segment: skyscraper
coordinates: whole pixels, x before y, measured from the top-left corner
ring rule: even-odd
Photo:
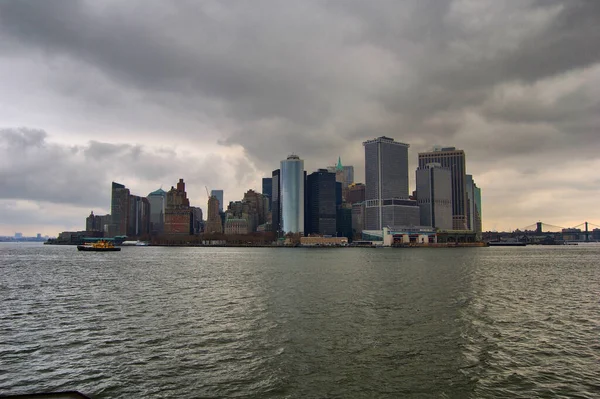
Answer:
[[[468,229],[477,233],[477,238],[480,239],[482,230],[481,209],[481,191],[474,181],[472,175],[466,174],[467,214],[467,227]]]
[[[150,203],[150,215],[151,231],[154,233],[162,233],[164,229],[164,219],[166,204],[166,200],[167,192],[160,188],[148,194],[147,198]]]
[[[176,187],[172,187],[167,193],[167,198],[165,212],[165,219],[164,230],[165,234],[193,234],[194,229],[193,222],[193,214],[185,188],[185,184],[183,179],[179,179]]]
[[[306,233],[311,234],[332,235],[336,235],[336,175],[327,171],[327,169],[320,169],[307,177],[307,224],[305,228]]]
[[[467,215],[466,178],[466,169],[465,154],[463,150],[458,150],[454,147],[445,147],[443,148],[434,148],[434,150],[429,152],[419,153],[418,158],[419,168],[423,168],[430,163],[438,163],[443,167],[451,169],[452,177],[453,230],[468,230]]]
[[[130,191],[122,184],[112,182],[111,193],[111,225],[109,229],[109,235],[112,236],[127,235],[127,218],[129,207],[129,203]]]
[[[223,200],[224,202],[223,190],[211,190],[211,196],[215,196],[219,202],[219,212],[223,212],[224,207]]]
[[[443,230],[452,230],[452,189],[451,170],[448,168],[442,168],[440,164],[435,163],[431,163],[422,168],[418,168],[416,172],[417,202],[420,209],[420,224],[423,226],[429,226]]]
[[[272,177],[267,177],[269,178],[262,178],[262,194],[268,197],[268,202],[269,206],[268,210],[270,210],[272,205]]]
[[[207,209],[207,220],[205,224],[205,233],[223,233],[223,225],[219,210],[219,206],[217,196],[211,195],[208,200]]]
[[[272,230],[276,235],[278,237],[281,230],[281,208],[280,203],[281,195],[280,187],[281,183],[280,178],[280,169],[277,169],[272,172],[272,195],[271,210],[272,226]]]
[[[281,228],[284,234],[291,233],[304,233],[304,211],[305,203],[304,161],[300,159],[297,155],[289,155],[286,160],[282,160],[280,165],[281,175],[281,191],[280,195],[281,217]]]
[[[383,136],[375,139],[363,142],[365,149],[365,181],[366,185],[365,196],[366,203],[365,210],[365,230],[381,230],[387,226],[395,226],[406,221],[414,221],[414,210],[409,209],[412,202],[408,200],[408,144],[397,142],[390,138]],[[405,211],[411,212],[411,216],[406,219]],[[418,208],[415,213],[418,215]]]
[[[134,237],[142,236],[150,233],[151,204],[147,198],[134,195],[129,195],[129,205],[127,219],[127,236]]]
[[[345,165],[343,166],[344,174],[344,179],[347,186],[353,184],[354,182],[354,167],[350,165]]]

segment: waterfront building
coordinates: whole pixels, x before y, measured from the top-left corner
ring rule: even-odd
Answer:
[[[304,233],[305,201],[304,161],[300,159],[297,155],[289,155],[286,160],[282,160],[280,165],[281,181],[280,206],[281,208],[281,228],[284,234],[291,233]]]
[[[451,170],[448,168],[444,168],[438,163],[431,163],[422,168],[418,168],[416,172],[416,192],[417,202],[420,209],[420,226],[430,226],[442,230],[453,230],[452,205],[452,185]]]
[[[161,234],[164,230],[165,213],[167,192],[160,188],[152,192],[147,195],[148,200],[150,203],[150,228],[151,232],[157,234]]]
[[[207,220],[205,224],[205,233],[223,233],[223,221],[219,211],[219,202],[216,196],[211,195],[208,200],[207,209]]]
[[[134,195],[130,195],[127,219],[127,236],[136,237],[146,235],[150,233],[150,214],[151,216],[150,204],[147,198]]]
[[[348,187],[346,198],[346,202],[353,204],[363,202],[365,201],[365,190],[366,186],[361,183],[351,183]]]
[[[129,207],[129,203],[130,191],[123,184],[112,182],[111,191],[111,225],[109,229],[109,236],[113,237],[127,234],[127,218]]]
[[[106,232],[107,229],[111,222],[111,214],[103,215],[94,215],[92,210],[90,214],[86,219],[86,231]]]
[[[353,237],[352,216],[352,205],[345,203],[341,204],[343,205],[337,207],[336,212],[336,230],[337,228],[336,237],[347,237],[350,241]]]
[[[248,224],[248,220],[244,218],[230,218],[226,220],[225,225],[224,231],[226,235],[245,235],[250,233],[251,231]]]
[[[454,147],[436,147],[431,152],[418,153],[418,168],[424,168],[427,164],[434,163],[438,163],[443,167],[451,169],[452,183],[453,228],[455,230],[468,230],[467,213],[466,174],[466,167],[465,154],[463,150],[458,150]]]
[[[224,194],[223,190],[211,190],[211,196],[215,196],[219,202],[219,212],[223,212],[224,208]]]
[[[408,206],[408,151],[409,145],[384,136],[363,142],[365,149],[365,181],[366,185],[365,196],[365,230],[380,230],[387,226],[393,226],[401,220],[413,220],[409,214],[414,214],[414,210],[404,209]]]
[[[476,233],[478,239],[481,239],[482,233],[481,206],[481,191],[479,187],[477,187],[472,175],[466,174],[467,214],[467,229]]]
[[[362,236],[362,232],[364,229],[365,207],[365,204],[363,200],[363,202],[356,202],[351,205],[352,209],[351,208],[352,222],[352,227],[353,239],[360,240]]]
[[[262,178],[262,194],[266,196],[268,199],[268,206],[267,211],[271,210],[272,203],[271,205],[272,199],[272,177],[268,177],[266,178]]]
[[[306,234],[336,235],[336,175],[327,171],[327,169],[320,169],[308,176],[306,185],[307,191],[307,223],[305,227]]]
[[[281,228],[281,209],[280,202],[281,198],[280,193],[281,193],[280,188],[281,181],[280,180],[280,169],[277,169],[272,172],[272,190],[271,209],[271,213],[272,231],[275,232],[277,238],[280,234]]]
[[[193,234],[194,231],[192,210],[185,189],[185,184],[183,179],[179,179],[176,187],[172,187],[167,193],[167,198],[165,212],[164,234]]]

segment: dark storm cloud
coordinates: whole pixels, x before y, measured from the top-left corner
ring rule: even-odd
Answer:
[[[30,1],[0,1],[0,70],[12,76],[0,82],[8,115],[22,125],[58,127],[74,136],[90,130],[84,147],[53,146],[40,132],[6,138],[15,146],[38,148],[43,158],[59,160],[54,164],[71,167],[59,159],[75,159],[82,165],[114,163],[115,170],[132,169],[144,180],[166,178],[165,170],[187,167],[168,163],[174,154],[160,154],[160,148],[137,145],[149,139],[164,143],[168,153],[170,144],[185,140],[196,153],[204,152],[204,142],[219,143],[231,152],[241,145],[243,155],[206,154],[217,165],[233,165],[235,180],[248,181],[256,166],[263,175],[278,167],[279,161],[293,151],[305,159],[309,170],[329,164],[341,154],[344,163],[356,164],[357,178],[362,179],[362,141],[383,134],[411,144],[411,168],[417,153],[435,144],[454,145],[467,151],[468,169],[502,192],[511,191],[509,182],[490,180],[498,168],[530,171],[529,176],[539,176],[549,161],[556,168],[572,168],[568,161],[575,158],[596,159],[600,146],[600,90],[600,2],[579,0],[557,1],[353,1],[155,2]],[[198,166],[198,184],[222,185],[210,171],[210,164]],[[72,197],[66,183],[47,195],[58,202]],[[83,204],[92,195],[73,192]],[[85,177],[75,174],[76,185],[85,185]],[[44,95],[27,94],[37,88]]]

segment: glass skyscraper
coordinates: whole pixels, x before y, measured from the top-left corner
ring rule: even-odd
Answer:
[[[362,142],[365,149],[365,182],[366,186],[365,197],[365,230],[381,230],[385,227],[409,224],[419,224],[419,212],[415,202],[408,200],[409,191],[408,172],[408,144],[397,142],[393,139],[383,136],[378,138]]]
[[[335,173],[328,172],[327,169],[320,169],[309,175],[308,174],[306,187],[308,204],[307,205],[307,223],[305,226],[305,232],[309,234],[336,235],[336,184],[337,186]]]
[[[300,159],[297,155],[289,155],[286,160],[282,160],[280,166],[281,179],[280,190],[281,224],[281,229],[284,234],[291,233],[304,233],[304,201],[305,197],[304,166],[304,161]]]

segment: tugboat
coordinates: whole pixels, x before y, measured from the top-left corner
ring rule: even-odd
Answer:
[[[117,251],[121,251],[121,248],[115,247],[112,242],[101,240],[96,242],[92,243],[87,243],[83,245],[77,245],[78,251],[89,251],[104,252]]]

